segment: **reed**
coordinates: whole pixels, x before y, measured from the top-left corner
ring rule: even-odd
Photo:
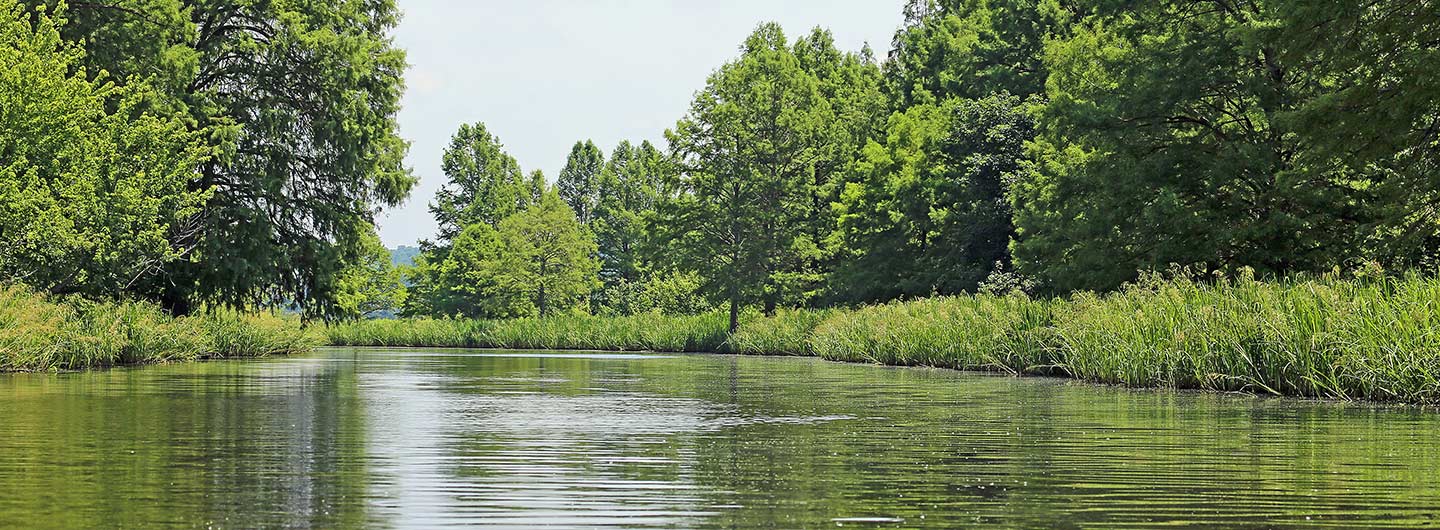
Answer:
[[[221,312],[174,319],[152,304],[139,302],[94,303],[90,302],[59,302],[21,287],[0,287],[0,371],[46,371],[77,370],[122,365],[185,361],[203,358],[242,357],[295,353],[307,350],[317,342],[295,322],[272,315],[245,315]]]
[[[824,321],[839,312],[835,310],[783,309],[777,311],[775,315],[768,317],[758,317],[752,316],[743,320],[738,330],[728,338],[731,352],[744,354],[785,355],[801,356],[815,355],[811,342],[814,330]]]
[[[426,320],[361,322],[329,328],[331,344],[394,346],[472,346],[510,348],[684,351],[817,356],[830,360],[1066,376],[1088,381],[1142,387],[1236,391],[1325,398],[1440,403],[1440,280],[1415,276],[1400,278],[1342,278],[1337,275],[1265,283],[1250,277],[1201,279],[1183,274],[1166,279],[1153,275],[1111,294],[1079,293],[1066,299],[1033,299],[1020,294],[943,297],[889,303],[852,309],[779,311],[773,316],[746,315],[737,333],[726,335],[724,314],[687,317],[648,315],[624,317],[569,316],[505,321]]]
[[[577,315],[493,321],[452,319],[370,320],[335,325],[326,330],[330,344],[349,346],[467,347],[633,351],[703,352],[724,351],[727,325],[724,314],[715,313],[692,316],[670,316],[653,314],[613,317]]]
[[[1022,295],[978,295],[926,299],[872,306],[835,314],[817,327],[810,340],[812,349],[825,359],[897,365],[912,365],[1016,373],[1054,373],[1052,322],[1057,301],[1033,300]]]
[[[1107,296],[1079,295],[1057,317],[1058,361],[1076,378],[1127,385],[1257,392],[1327,398],[1440,402],[1440,281],[1420,278],[1339,280],[1332,277],[1271,283],[1245,277],[1204,283],[1191,279],[1147,280]]]

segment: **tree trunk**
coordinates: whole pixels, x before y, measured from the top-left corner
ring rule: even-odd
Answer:
[[[546,264],[542,262],[540,265],[540,278],[537,303],[539,311],[539,315],[542,319],[547,316],[547,299],[544,279],[547,272],[546,269]]]
[[[729,333],[734,334],[738,329],[738,321],[739,305],[738,296],[732,295],[730,299],[729,318]]]
[[[175,289],[167,289],[161,297],[160,302],[163,309],[173,317],[181,317],[190,315],[193,311],[193,307],[187,297],[180,293]]]

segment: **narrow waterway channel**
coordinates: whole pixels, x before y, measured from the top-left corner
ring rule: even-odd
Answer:
[[[501,526],[723,528],[907,527],[1118,528],[1393,528],[1440,527],[1440,412],[1393,406],[1117,389],[1063,381],[831,363],[805,358],[431,350],[323,349],[309,356],[130,368],[88,373],[0,375],[0,528],[163,527],[197,528]]]

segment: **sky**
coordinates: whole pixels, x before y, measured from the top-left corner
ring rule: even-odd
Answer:
[[[381,239],[389,246],[408,245],[433,236],[435,224],[426,208],[445,179],[439,163],[448,139],[462,123],[484,122],[526,172],[540,168],[552,183],[576,140],[592,139],[607,154],[622,139],[651,141],[663,147],[663,132],[684,115],[692,98],[715,68],[738,55],[739,45],[760,22],[778,21],[792,40],[818,25],[830,29],[842,50],[858,50],[868,41],[878,57],[883,57],[902,18],[903,0],[398,0],[404,17],[394,35],[396,45],[408,51],[407,89],[398,118],[401,135],[412,143],[406,162],[421,180],[404,205],[386,210],[379,219]]]

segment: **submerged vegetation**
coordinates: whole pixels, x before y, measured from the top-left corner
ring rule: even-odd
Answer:
[[[214,358],[253,357],[295,353],[310,349],[317,341],[293,320],[267,314],[241,314],[225,311],[185,317],[170,317],[155,304],[140,302],[106,303],[79,303],[57,302],[27,289],[11,287],[0,289],[0,372],[75,370],[134,364],[144,364]]]
[[[818,356],[830,360],[1058,376],[1127,386],[1248,392],[1321,398],[1380,400],[1440,404],[1440,282],[1422,278],[1339,278],[1334,275],[1286,282],[1261,282],[1247,276],[1206,281],[1184,275],[1167,280],[1152,276],[1103,296],[1086,293],[1063,299],[1033,299],[1021,293],[968,295],[895,302],[846,310],[785,310],[769,318],[756,313],[744,315],[736,333],[727,333],[727,315],[719,312],[701,316],[559,317],[546,319],[365,321],[333,327],[327,333],[330,344],[360,346],[452,346],[518,348],[679,351]]]

